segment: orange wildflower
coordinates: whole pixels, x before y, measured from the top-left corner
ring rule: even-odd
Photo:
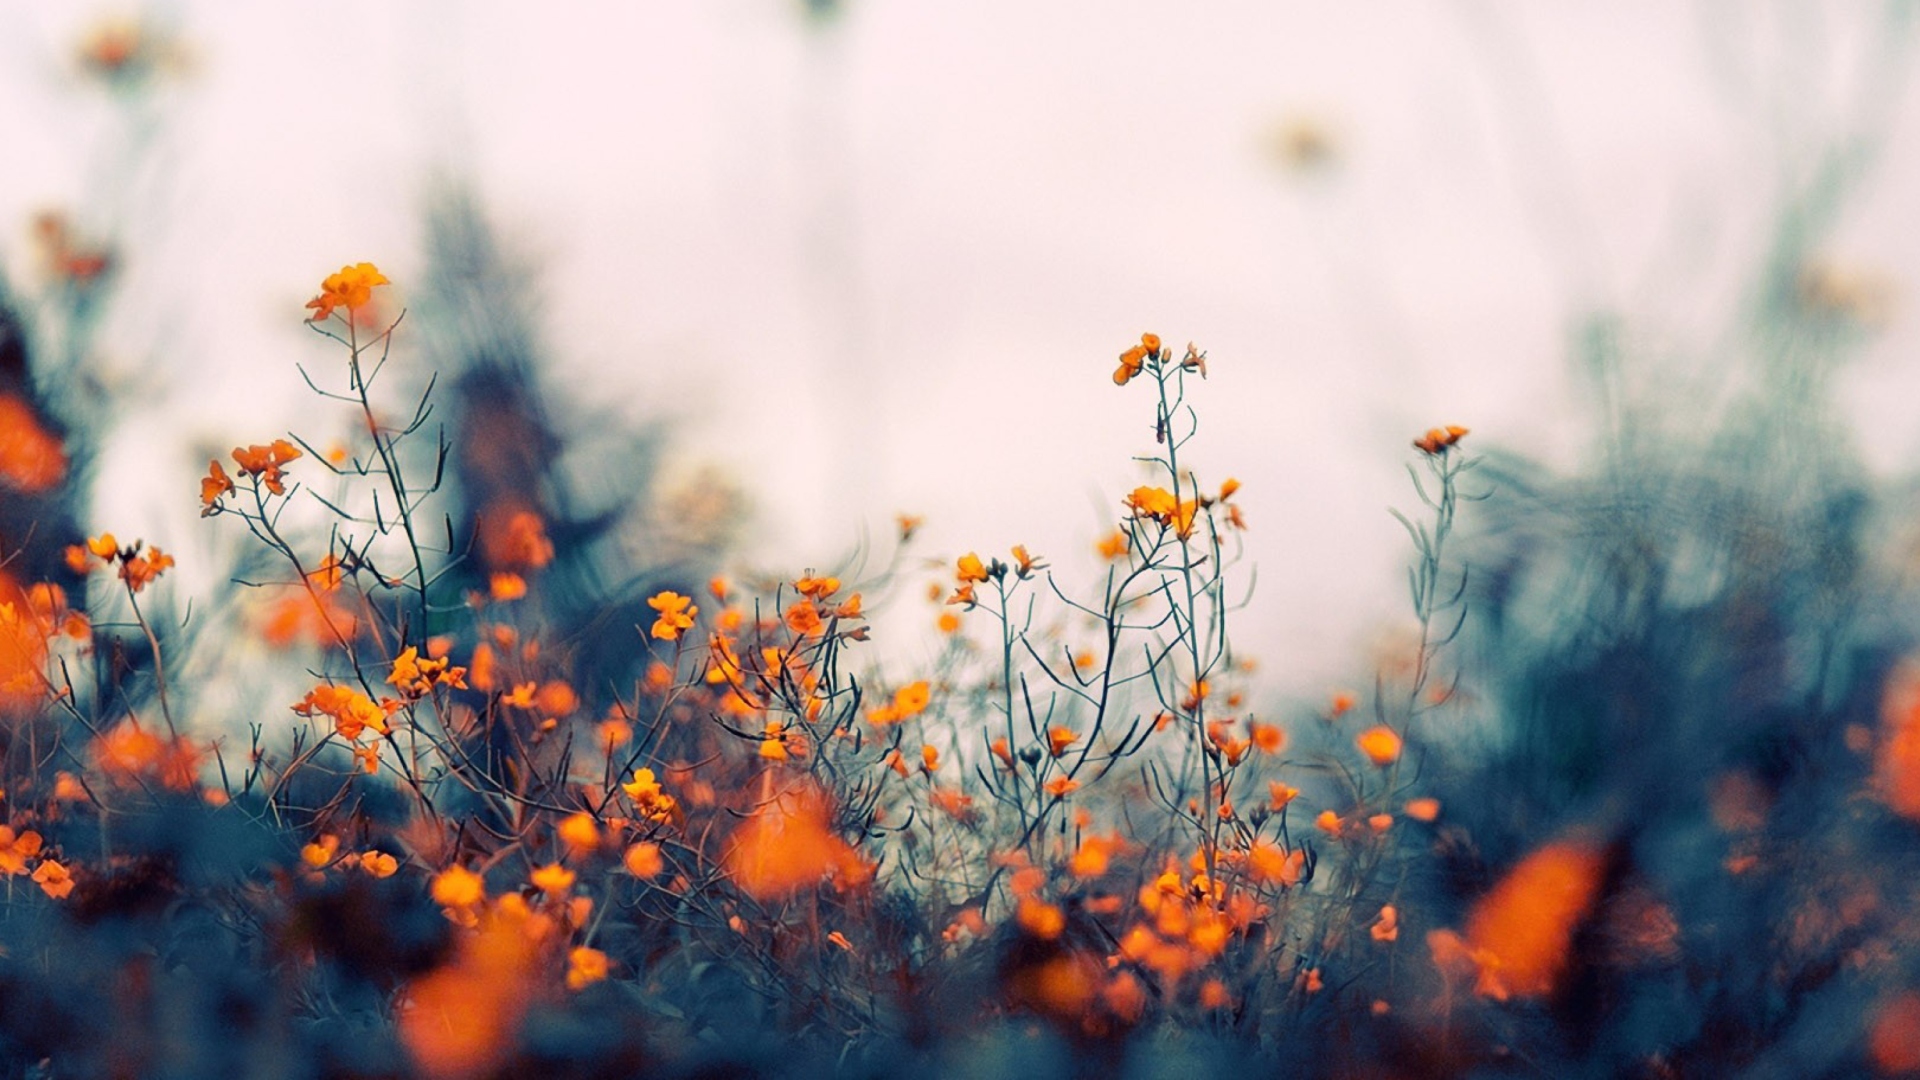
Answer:
[[[214,513],[221,497],[236,490],[231,478],[217,460],[210,460],[208,476],[201,479],[201,499],[203,506],[201,516],[205,517]]]
[[[489,576],[489,596],[495,602],[505,602],[521,599],[527,595],[528,589],[525,579],[519,574],[511,572],[495,572]]]
[[[1082,785],[1075,779],[1064,776],[1060,776],[1046,782],[1042,787],[1045,792],[1057,799],[1062,799],[1078,789]]]
[[[988,576],[988,571],[976,553],[969,552],[957,559],[957,579],[962,584],[986,581]]]
[[[1429,946],[1442,970],[1477,972],[1475,993],[1501,1001],[1513,996],[1534,997],[1549,994],[1565,967],[1573,937],[1595,904],[1604,869],[1603,853],[1582,841],[1557,841],[1544,845],[1521,860],[1470,911],[1464,938],[1443,930],[1429,936]]]
[[[548,896],[559,896],[573,889],[577,876],[575,872],[557,863],[551,863],[534,870],[529,877],[529,882]]]
[[[636,877],[648,879],[658,876],[665,868],[658,843],[642,842],[629,847],[623,857],[623,863],[627,870]]]
[[[1388,943],[1398,940],[1399,930],[1396,908],[1390,904],[1381,908],[1376,921],[1370,929],[1370,935],[1375,942]]]
[[[435,876],[430,886],[430,894],[435,903],[448,908],[467,908],[481,903],[485,898],[484,880],[481,876],[455,863]]]
[[[1284,730],[1275,725],[1249,721],[1250,739],[1255,747],[1267,754],[1277,754],[1285,747],[1286,735]]]
[[[1402,749],[1402,738],[1385,725],[1378,725],[1361,732],[1356,738],[1356,746],[1374,765],[1384,767],[1398,759]]]
[[[1096,544],[1096,551],[1104,559],[1110,561],[1117,560],[1125,556],[1129,547],[1129,538],[1127,533],[1120,529],[1116,529]]]
[[[1052,756],[1058,758],[1068,750],[1079,738],[1078,733],[1069,728],[1056,726],[1047,731],[1049,750]]]
[[[556,833],[571,855],[578,856],[589,854],[600,846],[601,836],[597,822],[591,813],[583,810],[574,813],[565,818],[556,829]]]
[[[1420,797],[1409,800],[1404,806],[1403,810],[1409,818],[1425,823],[1430,823],[1438,819],[1441,807],[1439,800],[1428,797]]]
[[[780,899],[830,878],[843,886],[861,884],[870,877],[871,867],[830,827],[831,809],[824,796],[808,788],[761,808],[736,830],[723,862],[739,888],[758,900]]]
[[[811,636],[820,632],[824,627],[824,623],[815,604],[811,601],[802,599],[788,606],[784,616],[786,624],[793,633],[803,636]]]
[[[802,596],[815,601],[823,601],[839,590],[841,586],[840,579],[833,577],[817,577],[808,575],[795,582],[795,588]]]
[[[578,991],[589,985],[607,979],[609,971],[609,960],[604,952],[583,946],[570,949],[568,969],[565,980],[569,990]]]
[[[390,284],[390,280],[371,263],[362,262],[351,266],[343,266],[339,272],[330,275],[323,280],[320,294],[307,303],[306,307],[315,311],[308,321],[321,321],[331,316],[336,308],[344,307],[353,312],[370,302],[372,288]]]
[[[67,462],[62,440],[42,425],[31,406],[21,398],[10,394],[0,394],[0,488],[8,487],[25,494],[36,494],[50,490],[64,478]]]
[[[398,862],[395,856],[375,850],[370,850],[361,855],[359,864],[362,870],[377,879],[381,879],[393,876],[398,871]]]
[[[0,871],[12,876],[26,873],[26,860],[39,856],[44,841],[40,834],[32,830],[25,830],[16,835],[11,826],[0,826]]]
[[[303,456],[302,451],[284,439],[276,439],[271,444],[234,448],[230,454],[243,474],[257,478],[274,495],[285,495],[283,466]]]
[[[671,591],[663,591],[650,598],[646,603],[660,614],[651,628],[651,637],[662,640],[677,640],[681,632],[691,628],[698,613],[698,608],[693,606],[690,598]]]
[[[66,898],[74,889],[74,882],[70,872],[62,863],[48,859],[41,862],[32,875],[32,879],[49,897],[57,900]]]
[[[1413,446],[1429,456],[1436,456],[1444,453],[1457,443],[1463,437],[1469,433],[1469,429],[1454,425],[1449,425],[1442,428],[1429,429],[1424,435],[1414,440]]]

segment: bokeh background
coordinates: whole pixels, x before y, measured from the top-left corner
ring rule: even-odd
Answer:
[[[191,555],[213,527],[197,520],[193,481],[211,454],[295,429],[324,440],[297,368],[338,359],[300,325],[302,303],[339,264],[371,260],[392,276],[401,302],[422,273],[426,210],[454,190],[471,197],[527,267],[554,392],[590,424],[662,427],[663,488],[749,507],[738,533],[742,561],[784,574],[838,562],[891,530],[896,511],[924,514],[929,555],[1026,545],[1073,574],[1137,477],[1127,458],[1150,447],[1144,403],[1108,382],[1114,355],[1148,329],[1212,354],[1193,459],[1206,478],[1240,477],[1258,589],[1235,632],[1281,686],[1318,692],[1404,611],[1405,539],[1385,509],[1414,503],[1403,469],[1411,436],[1437,422],[1469,425],[1473,441],[1569,467],[1596,445],[1612,403],[1588,361],[1603,339],[1641,395],[1671,395],[1677,413],[1715,408],[1747,345],[1740,329],[1770,283],[1787,279],[1860,325],[1832,382],[1849,437],[1881,476],[1904,475],[1920,450],[1908,284],[1920,270],[1920,130],[1911,3],[1700,2],[1307,4],[989,0],[961,5],[720,0],[699,4],[340,3],[313,6],[171,3],[115,8],[0,2],[0,263],[29,307],[54,303],[35,215],[61,211],[76,236],[112,251],[111,302],[69,370],[75,387],[110,414],[112,438],[97,464],[95,521]],[[96,77],[78,57],[114,27],[133,27],[155,63],[136,84]],[[402,330],[397,363],[425,362]]]

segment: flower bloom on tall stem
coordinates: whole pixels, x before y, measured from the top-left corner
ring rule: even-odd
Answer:
[[[1443,454],[1469,433],[1469,429],[1455,425],[1430,429],[1423,435],[1413,441],[1413,446],[1429,456],[1437,456]]]
[[[305,305],[315,313],[308,320],[316,322],[329,318],[337,308],[344,307],[352,312],[370,303],[372,288],[390,284],[390,280],[371,263],[362,262],[351,266],[343,266],[339,272],[330,275],[323,281],[320,293]]]
[[[1147,362],[1159,359],[1163,343],[1157,334],[1143,333],[1139,344],[1130,348],[1119,356],[1119,366],[1114,373],[1113,380],[1116,385],[1123,386],[1140,374]]]

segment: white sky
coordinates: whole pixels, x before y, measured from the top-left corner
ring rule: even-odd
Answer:
[[[66,206],[94,224],[130,223],[122,297],[98,359],[129,410],[103,479],[115,531],[190,551],[202,526],[191,504],[206,450],[312,428],[295,364],[330,357],[298,324],[321,276],[345,262],[376,261],[403,288],[419,269],[417,207],[433,168],[466,169],[502,227],[543,268],[546,327],[563,385],[594,404],[678,422],[677,454],[726,466],[760,505],[754,556],[772,569],[824,565],[902,508],[928,515],[927,552],[1002,551],[1020,541],[1071,570],[1136,474],[1127,456],[1151,449],[1146,397],[1110,385],[1113,357],[1146,329],[1212,353],[1193,460],[1205,478],[1240,477],[1260,589],[1237,634],[1284,687],[1337,681],[1402,597],[1403,539],[1383,508],[1413,504],[1401,466],[1410,436],[1434,423],[1466,423],[1475,439],[1570,461],[1587,433],[1565,350],[1570,314],[1589,301],[1625,310],[1657,363],[1681,364],[1718,340],[1778,189],[1780,146],[1804,147],[1849,123],[1877,29],[1877,5],[1633,0],[1548,5],[1420,0],[1378,5],[1112,0],[1096,8],[1056,0],[858,1],[835,28],[807,27],[795,2],[164,4],[193,64],[153,105],[161,125],[131,185],[115,164],[128,128],[67,58],[96,12],[0,0],[0,253],[18,281],[32,281],[26,222],[35,209]],[[1889,95],[1885,152],[1832,244],[1836,257],[1910,283],[1920,271],[1920,104],[1908,79]],[[1915,459],[1913,320],[1904,308],[1842,387],[1866,451],[1883,470]],[[1340,164],[1317,178],[1287,175],[1270,150],[1278,124],[1305,115],[1337,132]]]

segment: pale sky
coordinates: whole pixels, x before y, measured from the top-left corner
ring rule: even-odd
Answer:
[[[677,469],[722,466],[760,508],[748,555],[769,570],[824,566],[902,509],[926,515],[929,555],[1026,545],[1072,572],[1138,475],[1128,455],[1152,450],[1147,396],[1112,386],[1113,357],[1147,329],[1212,354],[1192,460],[1204,479],[1240,478],[1260,587],[1236,634],[1281,688],[1308,690],[1363,669],[1362,646],[1401,606],[1405,544],[1385,507],[1413,505],[1403,469],[1411,436],[1438,422],[1471,426],[1474,440],[1571,462],[1590,433],[1565,348],[1572,316],[1592,303],[1624,312],[1654,374],[1718,346],[1780,187],[1782,147],[1804,150],[1881,108],[1882,151],[1831,246],[1836,261],[1889,276],[1903,300],[1920,267],[1920,112],[1906,51],[1879,82],[1868,59],[1887,38],[1878,4],[1448,1],[1339,6],[1301,2],[855,2],[835,26],[808,26],[795,2],[160,4],[191,60],[148,105],[158,128],[127,183],[126,122],[68,59],[101,9],[0,0],[0,254],[16,282],[33,285],[28,216],[54,206],[130,238],[115,316],[95,362],[125,397],[127,420],[105,464],[102,526],[190,552],[200,531],[191,482],[209,447],[265,441],[315,414],[292,365],[331,355],[300,327],[301,304],[339,264],[373,260],[404,290],[422,267],[417,210],[431,172],[466,173],[507,236],[536,262],[561,392],[676,426]],[[1841,388],[1868,459],[1890,473],[1920,455],[1911,306],[1904,302]],[[1280,129],[1302,119],[1331,131],[1337,161],[1314,176],[1287,172],[1272,151]]]

